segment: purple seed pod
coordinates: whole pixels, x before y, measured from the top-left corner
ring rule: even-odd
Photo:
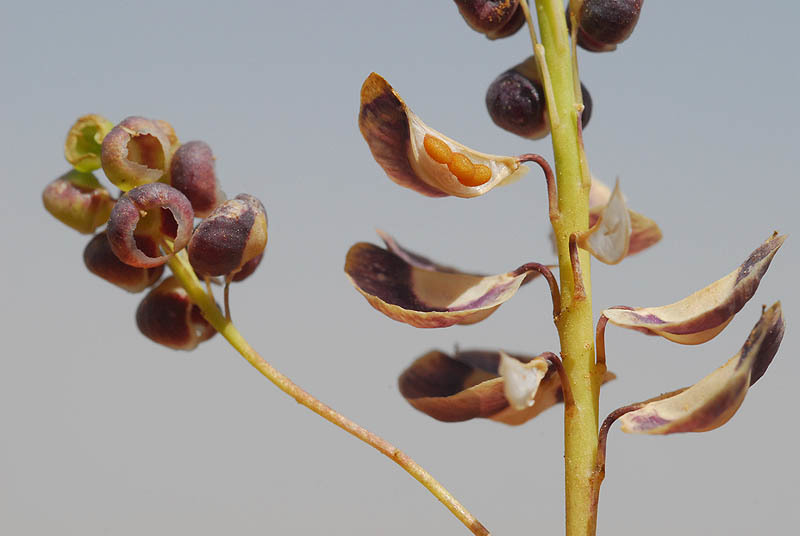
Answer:
[[[140,248],[136,235],[146,235],[158,242],[165,237],[173,240],[172,248],[173,252],[178,252],[186,246],[191,236],[194,215],[190,202],[181,192],[163,183],[150,183],[133,189],[119,199],[111,213],[107,229],[107,235],[113,251],[121,261],[134,267],[151,268],[166,263],[172,255],[150,256]],[[144,220],[142,228],[137,230],[140,220]]]
[[[210,147],[203,141],[191,141],[179,147],[172,157],[170,169],[170,184],[175,188],[185,194],[190,201],[197,217],[204,218],[210,214],[219,204],[225,200],[225,196],[219,187],[214,168],[215,159]]]
[[[137,326],[144,335],[155,342],[177,350],[192,350],[200,343],[212,337],[216,332],[203,316],[198,306],[193,303],[185,290],[174,276],[170,276],[147,294],[137,308],[136,317]]]
[[[247,263],[262,254],[265,248],[268,236],[267,227],[267,215],[262,203],[256,197],[246,194],[240,194],[236,198],[226,201],[218,207],[195,229],[187,249],[190,262],[199,276],[227,276],[231,277],[244,268]]]
[[[569,12],[572,8],[578,22],[577,44],[586,50],[594,52],[606,52],[615,50],[617,45],[627,39],[631,34],[638,20],[642,6],[644,0],[573,0],[567,11],[567,20],[570,24]]]
[[[102,168],[111,182],[125,192],[135,187],[162,179],[168,171],[173,148],[170,138],[175,135],[165,132],[163,122],[133,116],[125,119],[111,130],[103,140],[101,154]]]
[[[470,27],[476,31],[485,35],[492,40],[510,36],[517,32],[525,23],[524,13],[519,6],[519,0],[455,0],[459,12]]]
[[[486,96],[486,105],[493,122],[505,130],[529,139],[539,139],[549,134],[549,125],[544,91],[540,82],[535,57],[531,56],[523,62],[498,76],[489,86]],[[581,117],[583,128],[587,125],[591,116],[592,102],[587,89],[581,84],[584,107]]]
[[[232,276],[231,281],[234,282],[238,282],[242,281],[251,275],[257,269],[261,262],[263,258],[263,253],[253,258],[247,262]]]
[[[92,174],[72,170],[51,182],[44,190],[42,196],[44,206],[53,216],[63,223],[82,233],[87,234],[93,233],[95,229],[107,221],[114,205],[114,201],[107,190],[102,186]]]
[[[83,255],[85,264],[89,271],[107,281],[132,293],[141,292],[155,283],[163,273],[163,265],[153,268],[140,268],[131,266],[120,261],[113,252],[105,231],[94,236],[85,249]],[[136,243],[148,255],[158,255],[158,248],[155,242],[148,237],[142,237],[136,236]]]

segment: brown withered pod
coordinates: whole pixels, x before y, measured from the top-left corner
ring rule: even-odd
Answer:
[[[172,157],[170,168],[170,184],[184,194],[190,201],[197,217],[204,218],[210,214],[217,206],[225,200],[224,193],[220,190],[219,185],[215,172],[215,159],[209,145],[201,141],[191,141],[180,146]]]
[[[139,330],[147,337],[155,342],[177,350],[193,350],[199,343],[211,338],[216,332],[212,326],[205,320],[198,306],[194,304],[185,290],[174,276],[170,276],[147,294],[139,305],[136,314],[136,320]]]
[[[53,216],[63,223],[82,233],[87,234],[93,233],[96,228],[106,223],[114,205],[114,201],[109,193],[91,173],[86,173],[75,170],[71,170],[53,181],[44,190],[42,196],[44,206]]]
[[[241,194],[232,199],[224,202],[199,224],[192,235],[187,248],[189,260],[199,277],[204,278],[223,276],[229,281],[239,281],[254,271],[260,260],[267,243],[268,235],[267,215],[263,205],[257,198],[248,194]],[[236,278],[236,274],[243,274],[243,276]]]
[[[577,37],[577,44],[586,50],[594,52],[607,52],[615,50],[617,46],[628,38],[634,30],[642,8],[643,0],[572,0],[567,10],[567,23],[571,27],[570,11],[574,14],[578,24]]]
[[[125,119],[113,128],[103,139],[101,153],[102,168],[109,180],[123,191],[127,191],[141,185],[156,182],[166,177],[169,171],[171,156],[178,142],[173,129],[168,122],[133,116]]]
[[[519,7],[519,0],[455,0],[458,9],[463,18],[471,28],[492,40],[510,36],[517,32],[525,23],[524,11]]]
[[[121,261],[113,252],[105,232],[101,232],[93,237],[84,250],[83,256],[85,264],[89,271],[107,281],[131,293],[138,293],[153,285],[161,276],[164,269],[163,265],[150,268],[144,268],[131,266]],[[135,240],[140,249],[148,256],[158,256],[158,247],[154,240],[147,236],[137,236]]]

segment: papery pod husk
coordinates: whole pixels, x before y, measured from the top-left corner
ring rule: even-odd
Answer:
[[[351,247],[346,256],[345,271],[349,280],[374,308],[393,319],[416,327],[425,328],[447,327],[456,324],[471,324],[486,318],[517,291],[526,277],[527,272],[512,272],[490,276],[483,276],[452,271],[447,272],[421,268],[408,262],[393,252],[368,243],[361,242]]]
[[[533,405],[523,410],[517,410],[511,407],[505,395],[503,379],[498,376],[499,352],[483,350],[457,351],[453,357],[435,349],[420,357],[400,375],[398,382],[400,392],[409,403],[418,410],[438,420],[445,422],[459,422],[477,418],[486,418],[512,425],[519,425],[535,417],[547,409],[563,401],[561,381],[555,366],[551,366],[541,381]],[[531,361],[536,356],[510,355],[524,363]],[[616,378],[614,374],[606,373],[604,383]]]
[[[616,182],[615,188],[607,203],[602,208],[595,222],[588,231],[581,234],[578,240],[580,247],[590,252],[595,258],[604,263],[612,265],[621,262],[629,253],[632,231],[632,224],[629,210],[619,187],[619,181]]]
[[[604,310],[603,314],[615,325],[653,335],[659,335],[680,344],[701,344],[713,338],[725,328],[735,315],[755,293],[774,256],[787,237],[774,233],[735,270],[723,278],[683,299],[670,305],[644,308],[616,307]]]
[[[749,388],[762,376],[773,359],[782,340],[785,328],[781,307],[779,302],[764,312],[740,351],[724,365],[692,386],[637,404],[639,408],[623,415],[620,419],[623,432],[661,435],[674,433],[711,431],[727,423],[740,407]]]
[[[469,148],[428,127],[408,108],[400,97],[380,75],[373,73],[365,81],[361,90],[361,104],[359,116],[359,127],[375,159],[393,181],[400,185],[430,197],[441,197],[449,195],[465,198],[480,196],[496,186],[515,181],[527,171],[527,167],[521,165],[516,158],[482,153]],[[434,161],[423,146],[424,137],[428,133],[447,145],[451,152],[464,155],[471,163],[488,167],[492,175],[485,183],[475,186],[465,186],[450,170],[447,165]]]

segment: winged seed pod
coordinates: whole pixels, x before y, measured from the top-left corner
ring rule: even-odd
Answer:
[[[72,170],[52,181],[44,190],[42,196],[44,206],[55,218],[72,228],[84,234],[89,234],[107,221],[115,203],[110,194],[91,173],[84,173],[76,170]]]
[[[616,307],[604,310],[602,314],[611,322],[618,326],[643,332],[652,335],[659,335],[680,344],[699,344],[710,340],[722,331],[734,316],[755,293],[774,256],[787,237],[774,233],[735,270],[723,278],[677,302],[666,306],[638,308]]]
[[[430,128],[413,113],[388,83],[379,75],[372,73],[365,81],[361,90],[361,103],[359,117],[359,127],[375,159],[393,181],[400,185],[430,197],[440,197],[450,195],[465,198],[475,197],[484,194],[496,186],[517,180],[527,171],[527,167],[520,165],[516,158],[486,154],[471,149]]]
[[[702,432],[712,430],[725,424],[736,412],[741,405],[749,388],[762,376],[773,359],[782,340],[785,326],[779,301],[763,313],[739,353],[721,367],[692,386],[634,405],[641,407],[620,417],[623,432],[645,434],[667,434],[685,432]]]
[[[110,181],[122,190],[127,191],[135,187],[158,181],[168,173],[173,149],[171,138],[177,140],[168,123],[136,116],[132,116],[123,120],[108,133],[103,140],[101,154],[102,167]]]
[[[64,148],[65,158],[78,172],[91,172],[101,167],[101,148],[103,140],[113,127],[113,123],[100,115],[88,114],[77,119],[68,132]]]
[[[474,30],[485,35],[492,40],[510,36],[517,32],[525,23],[524,13],[519,6],[519,0],[454,0],[460,13],[469,26]]]
[[[510,425],[518,425],[528,421],[554,405],[563,402],[563,394],[560,377],[555,367],[550,364],[539,383],[533,405],[520,409],[511,408],[505,392],[504,379],[499,375],[500,353],[496,351],[476,350],[458,351],[452,356],[434,349],[416,360],[398,378],[399,391],[414,408],[438,420],[446,422],[458,422],[478,418],[487,418]],[[509,356],[523,364],[538,358],[532,356],[513,355]],[[610,381],[617,376],[607,372],[602,383]]]
[[[163,183],[151,183],[134,188],[121,197],[114,207],[106,231],[113,251],[122,262],[137,267],[149,268],[165,264],[172,255],[185,247],[191,236],[194,216],[190,202],[181,192]],[[153,257],[141,250],[136,240],[138,224],[148,216],[148,220],[155,219],[155,229],[145,231],[158,243],[162,240],[172,240],[171,253]]]
[[[266,212],[262,203],[256,197],[246,194],[240,194],[233,199],[226,201],[214,210],[194,231],[187,249],[189,260],[199,277],[214,276],[232,276],[244,269],[246,264],[260,256],[266,247],[268,236]]]

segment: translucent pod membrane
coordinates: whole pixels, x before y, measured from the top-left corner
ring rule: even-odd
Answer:
[[[181,192],[163,183],[152,183],[135,188],[122,196],[113,208],[107,229],[107,235],[113,251],[121,261],[135,267],[149,268],[165,264],[172,255],[185,247],[188,243],[191,236],[194,216],[190,202]],[[167,246],[170,252],[164,255],[150,256],[138,246],[136,238],[137,234],[150,236],[156,243],[171,242]],[[137,229],[141,221],[148,224],[147,228]]]
[[[187,249],[190,262],[199,276],[227,276],[233,278],[239,271],[246,270],[253,271],[258,264],[266,246],[268,238],[267,214],[262,203],[256,197],[246,194],[241,194],[232,199],[224,202],[199,224],[192,236]]]
[[[490,84],[485,99],[487,110],[494,123],[505,130],[528,139],[539,139],[549,134],[550,129],[544,90],[541,82],[536,60],[533,55],[526,60],[501,74]],[[593,110],[591,96],[585,86],[581,83],[582,96],[584,108],[581,115],[582,126],[587,127]]]
[[[570,9],[574,11],[578,22],[577,44],[586,50],[594,52],[606,52],[615,50],[617,46],[628,38],[634,30],[642,8],[643,0],[571,0],[570,5],[567,9],[567,22],[571,26]]]
[[[101,167],[101,148],[103,140],[113,127],[113,123],[100,115],[88,114],[77,119],[68,132],[64,150],[66,159],[77,171],[86,172],[91,172]]]
[[[215,172],[215,160],[211,148],[203,141],[191,141],[180,146],[172,156],[170,168],[170,184],[184,194],[190,201],[197,217],[204,218],[225,200],[225,195],[220,189]]]
[[[379,75],[372,73],[364,82],[361,92],[361,106],[359,116],[359,127],[375,159],[393,181],[400,185],[431,197],[440,197],[450,195],[467,198],[482,195],[496,186],[515,181],[527,171],[527,167],[520,165],[516,158],[486,154],[474,150],[430,128],[411,111],[388,83]]]
[[[174,148],[171,139],[177,140],[169,123],[133,116],[125,119],[113,128],[103,139],[101,154],[102,168],[111,182],[124,191],[128,191],[138,186],[159,181],[168,175],[171,156]]]
[[[178,350],[192,350],[200,343],[212,337],[216,332],[212,326],[205,320],[198,306],[192,302],[186,291],[175,277],[171,276],[149,292],[140,303],[136,313],[136,320],[139,330],[147,337],[157,343]]]
[[[91,173],[84,173],[76,170],[72,170],[52,181],[44,190],[42,196],[43,203],[46,209],[58,220],[81,233],[88,234],[93,233],[95,229],[108,221],[110,214],[115,203],[110,194]]]
[[[618,326],[643,332],[652,335],[659,335],[680,344],[701,344],[713,338],[725,328],[735,315],[755,293],[774,256],[786,238],[775,233],[758,248],[735,270],[723,278],[679,301],[666,306],[637,308],[627,307],[615,307],[604,310],[602,314],[608,318],[610,322]]]
[[[83,256],[85,265],[90,272],[115,285],[131,293],[138,293],[153,285],[161,276],[164,269],[163,265],[152,268],[142,268],[131,266],[122,262],[113,252],[105,232],[101,232],[93,237],[84,250]],[[152,239],[146,236],[136,236],[136,242],[146,255],[153,256],[158,255],[158,247]]]
[[[535,401],[530,405],[521,398],[519,408],[512,407],[506,394],[505,379],[500,375],[501,353],[497,351],[481,350],[458,351],[452,356],[437,350],[424,354],[401,374],[398,381],[400,392],[410,404],[418,410],[438,420],[446,422],[458,422],[478,418],[486,418],[512,425],[519,425],[535,417],[547,409],[564,401],[561,380],[554,365],[543,366],[545,362],[541,357],[518,355],[509,355],[519,363],[507,368],[533,370],[538,380],[535,391]],[[615,378],[613,374],[607,373],[603,383]],[[529,393],[533,389],[531,384],[525,392]]]
[[[510,36],[517,32],[525,23],[524,13],[519,6],[519,0],[455,0],[456,5],[463,18],[472,29],[484,35],[491,40]]]
[[[742,404],[749,388],[763,375],[775,356],[783,337],[785,327],[780,302],[764,311],[739,353],[721,367],[690,387],[669,393],[639,404],[640,408],[625,414],[620,419],[623,432],[646,434],[666,434],[686,432],[702,432],[716,429],[730,420]]]
[[[602,207],[594,224],[589,230],[581,234],[578,240],[580,247],[587,250],[596,258],[606,264],[616,264],[622,261],[628,254],[630,247],[632,231],[632,225],[630,213],[617,181],[615,188],[607,203]]]

